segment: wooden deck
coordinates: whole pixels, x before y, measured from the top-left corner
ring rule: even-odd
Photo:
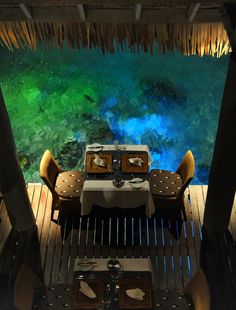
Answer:
[[[206,198],[207,186],[197,186],[193,185],[188,188],[186,203],[187,222],[183,222],[182,231],[179,238],[175,239],[162,219],[139,219],[128,221],[121,224],[117,218],[115,223],[110,219],[106,220],[93,220],[89,218],[74,218],[63,221],[64,228],[62,231],[60,223],[63,220],[59,218],[59,225],[50,220],[51,206],[51,194],[44,184],[28,184],[28,191],[33,210],[36,218],[37,228],[31,232],[14,232],[11,228],[4,204],[0,205],[0,274],[8,280],[8,286],[12,285],[16,273],[22,261],[26,261],[36,272],[44,275],[45,284],[60,283],[72,283],[74,261],[76,257],[99,257],[103,258],[114,257],[150,257],[154,267],[157,288],[167,289],[181,289],[186,283],[199,266],[199,258],[202,235],[201,229],[203,222],[204,203]],[[236,239],[236,203],[234,202],[229,228],[235,241]],[[123,240],[119,240],[119,229],[123,230]],[[116,230],[117,234],[113,237],[111,227]],[[127,246],[114,246],[121,243]],[[169,226],[174,224],[168,222]]]

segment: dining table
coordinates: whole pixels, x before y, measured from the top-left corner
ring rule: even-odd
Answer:
[[[85,159],[85,165],[86,179],[84,183],[80,199],[81,205],[81,216],[89,215],[95,205],[104,208],[112,208],[129,209],[144,206],[146,216],[150,218],[155,211],[155,208],[149,185],[148,171],[152,161],[151,155],[147,145],[133,145],[129,144],[116,146],[111,144],[109,145],[91,144],[86,146]],[[105,170],[103,167],[97,167],[93,162],[96,154],[108,162]],[[143,167],[129,165],[131,157],[136,158],[142,158],[143,162]],[[116,185],[117,174],[123,184]]]
[[[153,267],[150,258],[80,258],[76,257],[74,265],[73,290],[72,295],[73,309],[104,309],[109,310],[136,309],[149,310],[153,309],[153,290],[155,281]],[[91,288],[95,294],[95,298],[87,298],[81,291],[81,281],[86,283]],[[127,290],[138,290],[136,289],[142,290],[144,294],[143,299],[136,299],[132,298],[127,295]]]

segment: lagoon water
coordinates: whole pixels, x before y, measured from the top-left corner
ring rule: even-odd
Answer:
[[[0,48],[0,80],[1,86],[11,121],[20,162],[27,182],[41,182],[38,172],[41,157],[45,149],[50,149],[58,160],[63,169],[83,169],[83,159],[86,142],[112,143],[116,140],[123,144],[148,144],[153,160],[152,168],[170,169],[175,170],[186,151],[190,148],[195,156],[196,166],[196,174],[193,184],[207,184],[210,166],[228,63],[228,56],[218,58],[192,56],[188,57],[176,52],[159,55],[157,51],[153,56],[148,54],[135,54],[128,52],[104,55],[97,50],[73,50],[65,48],[63,51],[56,49],[45,50],[41,48],[34,52],[27,49],[13,52]]]

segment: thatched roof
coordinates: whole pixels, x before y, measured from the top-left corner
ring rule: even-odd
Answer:
[[[163,53],[168,50],[179,50],[188,55],[197,54],[201,56],[207,54],[220,56],[231,51],[229,40],[225,28],[225,4],[221,1],[205,1],[201,3],[196,1],[180,0],[171,1],[149,0],[135,1],[131,0],[121,1],[114,0],[94,1],[85,0],[78,4],[78,1],[70,0],[50,0],[44,1],[34,0],[30,1],[26,0],[22,3],[12,0],[0,0],[0,42],[2,46],[6,46],[10,49],[28,47],[35,50],[40,43],[47,47],[54,46],[63,48],[65,41],[71,48],[100,48],[104,52],[114,52],[118,49],[129,49],[135,52],[143,51],[153,53],[155,40],[157,42],[159,51]]]

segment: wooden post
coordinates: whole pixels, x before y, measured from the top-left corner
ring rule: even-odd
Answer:
[[[32,229],[35,225],[35,218],[31,207],[26,188],[23,175],[21,170],[16,152],[16,148],[10,122],[7,111],[5,105],[2,93],[0,88],[0,191],[2,192],[3,198],[8,214],[12,228],[18,231],[22,231]]]
[[[232,50],[230,57],[221,108],[219,121],[213,157],[211,166],[205,210],[204,215],[204,224],[209,232],[218,232],[220,233],[228,229],[236,188],[236,86],[236,35],[234,15],[230,14],[236,11],[236,4],[232,4],[225,4],[222,8],[222,16]]]
[[[235,56],[236,52],[233,52],[230,57],[224,91],[218,127],[213,157],[211,167],[204,217],[204,224],[208,231],[213,232],[222,232],[227,229],[229,224],[234,198],[236,187],[236,86],[236,58]]]

